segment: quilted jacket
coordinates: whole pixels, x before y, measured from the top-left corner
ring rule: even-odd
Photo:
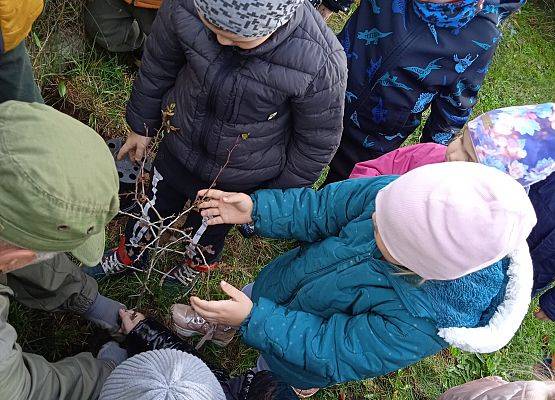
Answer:
[[[335,153],[340,140],[347,74],[345,53],[334,35],[313,7],[308,3],[299,7],[290,21],[279,29],[263,44],[251,50],[219,45],[215,36],[200,20],[192,0],[168,0],[163,2],[146,43],[141,67],[127,107],[127,120],[131,128],[139,134],[153,136],[161,125],[161,111],[171,104],[176,104],[171,123],[178,130],[165,136],[167,147],[186,170],[211,183],[230,158],[218,181],[229,190],[245,190],[261,186],[278,187],[308,186],[314,182]]]
[[[516,332],[528,309],[532,284],[532,272],[530,256],[525,244],[508,257],[489,267],[453,281],[431,281],[421,284],[401,275],[388,263],[382,260],[375,243],[371,216],[375,209],[375,197],[377,192],[397,177],[382,177],[350,180],[329,185],[317,192],[310,189],[262,190],[253,193],[254,209],[252,215],[257,233],[267,237],[296,239],[304,243],[276,259],[260,271],[252,291],[253,308],[250,316],[241,326],[243,341],[259,350],[272,371],[288,383],[299,388],[323,387],[337,383],[380,376],[407,366],[450,345],[472,352],[492,352],[504,346]]]

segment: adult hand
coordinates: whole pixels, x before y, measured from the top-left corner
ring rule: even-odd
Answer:
[[[128,310],[120,309],[119,314],[122,322],[121,325],[121,332],[127,335],[143,320],[146,319],[144,315],[138,312],[132,310]]]
[[[207,321],[228,326],[239,327],[242,323],[249,315],[254,305],[248,296],[238,289],[222,280],[220,284],[223,291],[230,296],[230,300],[208,301],[195,297],[190,298],[191,305],[195,311]]]
[[[253,203],[251,198],[247,194],[241,193],[226,192],[212,189],[208,190],[204,189],[199,191],[197,197],[205,200],[198,206],[202,210],[201,215],[208,218],[208,225],[224,224],[242,224],[252,222],[252,217]]]
[[[325,5],[321,4],[317,9],[325,21],[327,21],[333,13],[332,11],[328,9]]]
[[[141,162],[146,153],[146,150],[152,139],[152,138],[136,134],[135,132],[130,132],[128,136],[126,141],[118,153],[117,158],[119,160],[123,159],[126,154],[129,154],[129,157],[132,162]]]

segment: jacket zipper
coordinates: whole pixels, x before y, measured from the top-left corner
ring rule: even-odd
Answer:
[[[361,95],[352,108],[353,111],[357,110],[360,104],[365,104],[367,100],[371,95],[375,88],[378,83],[378,81],[391,65],[393,60],[395,60],[398,53],[403,50],[407,48],[410,44],[420,36],[420,34],[425,28],[421,26],[413,31],[400,43],[391,51],[384,61],[380,68],[376,72],[372,78],[372,81],[368,83],[369,90],[364,93],[362,97]]]
[[[219,68],[217,72],[216,78],[212,83],[209,90],[206,106],[206,114],[203,120],[202,125],[200,141],[202,151],[207,154],[208,142],[208,135],[213,125],[213,117],[215,113],[215,102],[216,94],[228,77],[229,73],[234,67],[227,62],[229,58],[234,57],[234,53],[231,53],[231,57],[227,55],[224,56],[223,64]],[[200,157],[195,164],[194,171],[198,171],[200,164],[204,161]],[[226,53],[230,50],[224,48],[224,53]]]

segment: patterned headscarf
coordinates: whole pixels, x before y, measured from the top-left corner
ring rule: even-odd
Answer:
[[[469,122],[467,126],[475,152],[480,163],[497,168],[507,173],[524,186],[529,186],[548,177],[555,169],[555,103],[544,103],[546,104],[509,107],[490,111]]]
[[[255,38],[267,36],[289,21],[298,7],[305,0],[195,0],[196,7],[200,15],[217,27],[240,36],[248,38]]]

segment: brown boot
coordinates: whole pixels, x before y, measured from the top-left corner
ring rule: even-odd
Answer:
[[[226,347],[232,340],[235,334],[236,328],[229,326],[220,325],[208,322],[192,309],[189,305],[179,304],[172,305],[172,317],[174,330],[179,337],[190,337],[198,335],[203,336],[197,345],[197,349],[201,347],[208,339],[220,347]]]

